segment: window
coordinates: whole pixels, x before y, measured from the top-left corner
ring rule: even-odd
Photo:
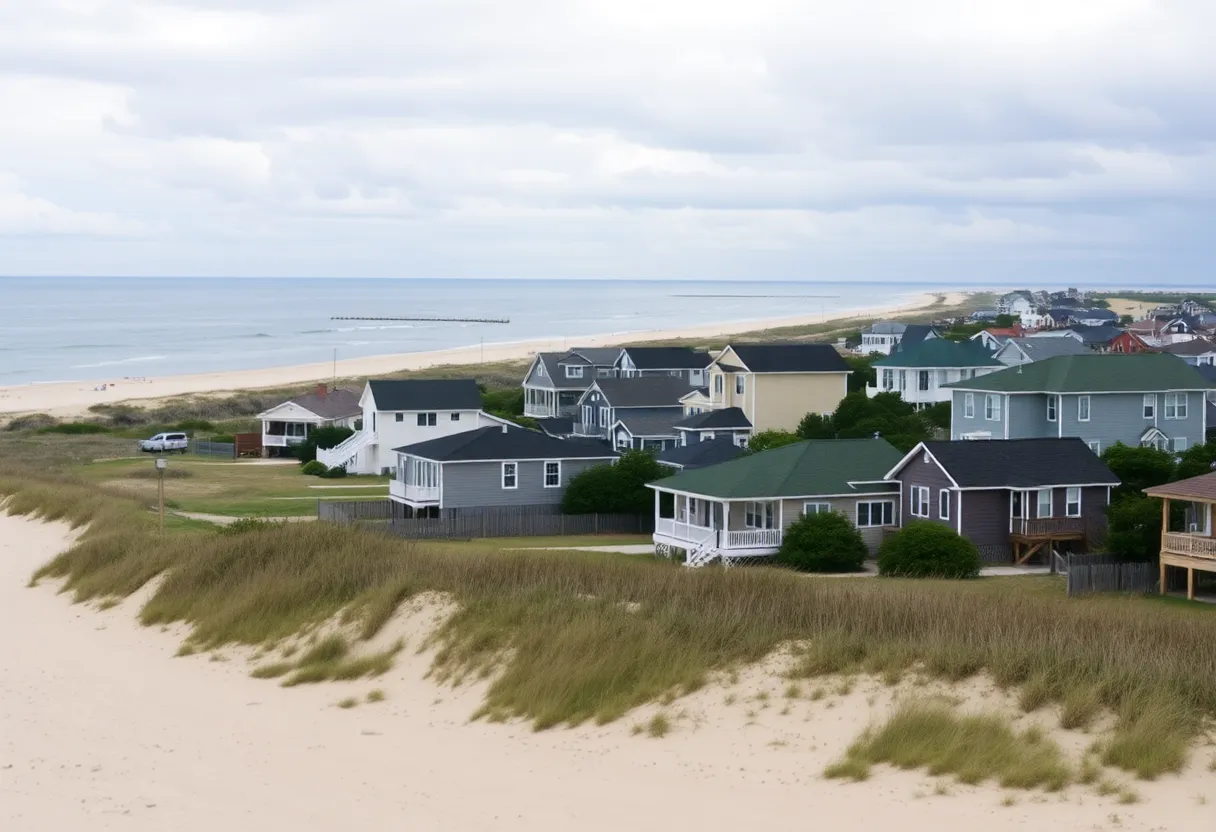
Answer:
[[[873,502],[859,502],[857,506],[857,526],[861,528],[893,525],[893,503],[889,501],[875,501]]]
[[[1101,446],[1100,441],[1094,440],[1087,442],[1088,447],[1096,454],[1100,455],[1101,451]]]
[[[941,489],[939,492],[939,519],[946,520],[950,519],[951,492],[947,489]]]
[[[906,370],[898,370],[898,388],[901,393],[906,390]]]
[[[610,408],[606,407],[600,407],[599,411],[600,423],[600,427],[609,427],[610,412]]]
[[[1188,414],[1188,402],[1186,393],[1165,393],[1164,419],[1186,419]]]
[[[756,529],[773,529],[773,503],[753,502],[747,502],[745,509],[745,527]]]
[[[964,396],[963,412],[964,418],[974,418],[975,414],[975,401],[973,393],[965,393]]]
[[[1078,487],[1070,487],[1067,489],[1066,502],[1066,517],[1077,517],[1081,516],[1081,489]]]
[[[1047,416],[1047,420],[1050,422],[1057,422],[1057,397],[1049,395],[1046,402]]]
[[[1090,422],[1091,404],[1090,396],[1086,395],[1078,396],[1078,421],[1083,422]]]
[[[721,373],[714,376],[714,392],[716,396],[722,396],[724,389],[724,377]]]
[[[502,489],[516,489],[518,484],[517,479],[517,474],[518,464],[514,462],[504,462],[502,465]]]
[[[579,366],[567,365],[565,368],[565,374],[567,378],[575,378],[579,379],[583,378],[583,367]]]
[[[583,405],[582,412],[583,416],[582,420],[584,424],[591,424],[593,420],[593,408],[589,405]]]
[[[918,380],[917,382],[919,391],[928,391],[930,388],[930,371],[926,370],[920,370],[918,373]]]
[[[808,516],[831,511],[831,507],[830,503],[822,502],[806,502],[803,506],[803,513]]]
[[[395,422],[404,422],[404,413],[395,413]],[[419,424],[423,424],[420,421]]]
[[[545,462],[544,473],[544,488],[557,488],[561,486],[561,465],[560,461],[554,461],[552,462]]]
[[[910,512],[913,516],[927,518],[929,517],[929,495],[930,489],[926,487],[912,486],[910,494],[911,499],[910,508]]]
[[[419,413],[417,416],[417,426],[435,426],[437,423],[437,413]]]
[[[1152,420],[1155,419],[1156,411],[1156,394],[1151,393],[1143,395],[1143,418]]]
[[[885,391],[891,391],[894,387],[894,371],[885,367],[882,371],[882,389]]]
[[[613,369],[601,367],[597,369],[597,377],[603,378],[606,377],[613,377]],[[631,375],[627,377],[633,377]]]
[[[736,395],[744,395],[746,388],[746,377],[743,375],[735,375],[735,391]]]
[[[1052,516],[1052,489],[1040,489],[1037,493],[1036,518],[1048,518]]]
[[[734,444],[738,447],[745,448],[747,447],[749,438],[747,434],[736,433],[734,437]]]
[[[991,421],[1000,421],[1001,417],[1001,401],[1000,396],[992,394],[985,395],[985,419]]]
[[[1184,451],[1188,448],[1188,443],[1186,437],[1174,437],[1172,441],[1172,450],[1176,452]]]
[[[540,378],[544,378],[546,373],[545,366],[543,361],[539,361],[537,367],[537,376]]]
[[[455,422],[460,421],[460,413],[456,412],[450,413],[450,421]]]

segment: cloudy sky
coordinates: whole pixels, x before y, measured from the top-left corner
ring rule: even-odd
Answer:
[[[706,278],[1089,281],[1202,284],[1213,276],[1216,235],[1216,2],[1204,0],[257,0],[13,0],[0,6],[0,274]]]

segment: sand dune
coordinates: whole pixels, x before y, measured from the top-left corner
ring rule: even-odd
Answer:
[[[205,392],[268,388],[328,379],[336,373],[333,362],[285,367],[172,376],[142,380],[116,379],[0,387],[0,414],[42,412],[61,417],[79,415],[95,404],[151,400]],[[339,377],[361,377],[436,366],[526,359],[538,351],[559,351],[575,345],[593,347],[660,339],[713,337],[766,328],[812,324],[824,321],[819,314],[761,320],[740,321],[658,331],[624,332],[567,339],[554,339],[468,347],[438,351],[357,358],[337,361],[336,372]],[[868,317],[912,312],[932,306],[937,296],[926,293],[900,305],[878,305],[863,314]],[[965,301],[965,293],[947,293],[945,303],[954,306]],[[108,384],[106,391],[96,389],[104,382]]]
[[[728,689],[714,685],[665,709],[675,720],[674,732],[660,740],[630,733],[657,708],[647,708],[612,725],[535,733],[528,726],[468,723],[481,695],[475,687],[447,690],[423,678],[430,660],[414,651],[428,611],[397,619],[413,641],[391,673],[380,680],[287,689],[248,677],[249,661],[230,649],[219,662],[204,656],[173,658],[181,635],[140,628],[133,620],[138,597],[106,612],[70,604],[49,585],[26,588],[29,573],[72,538],[64,527],[0,515],[0,628],[6,634],[0,666],[0,828],[10,832],[97,830],[200,832],[258,830],[639,830],[840,829],[1131,830],[1211,830],[1214,810],[1198,802],[1206,787],[1216,802],[1216,777],[1202,769],[1210,755],[1200,752],[1186,777],[1135,785],[1145,802],[1127,807],[1076,786],[1060,796],[1021,792],[1010,807],[997,787],[950,786],[946,795],[935,794],[936,780],[923,774],[880,770],[865,784],[824,781],[819,773],[870,720],[887,712],[895,694],[876,682],[860,683],[850,694],[832,693],[818,701],[784,699],[785,683],[765,668],[752,669]],[[364,697],[373,687],[386,690],[388,700],[343,711],[334,704],[346,696]],[[1001,695],[977,682],[963,692],[975,704],[1001,705]],[[1080,734],[1063,738],[1075,748],[1089,741]]]

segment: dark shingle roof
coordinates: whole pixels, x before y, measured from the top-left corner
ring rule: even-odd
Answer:
[[[1011,343],[1032,361],[1038,361],[1061,355],[1073,355],[1088,354],[1089,350],[1083,343],[1075,338],[1067,336],[1051,337],[1042,336],[1038,337],[1029,337],[1013,338],[1006,342],[1006,346]]]
[[[640,370],[687,369],[705,369],[711,362],[711,358],[707,352],[699,352],[687,347],[628,347],[624,349],[635,367]]]
[[[876,367],[921,368],[947,368],[998,367],[1005,366],[994,358],[992,353],[978,341],[967,341],[957,342],[945,339],[933,338],[898,350],[872,364]]]
[[[534,420],[537,426],[540,430],[548,435],[557,437],[573,435],[573,417],[554,417],[552,418],[538,418]]]
[[[929,338],[930,334],[936,335],[936,331],[930,325],[920,324],[906,324],[902,337],[898,343],[898,348],[901,349],[914,346],[928,340],[938,340],[938,337]]]
[[[751,373],[817,372],[836,373],[850,373],[850,367],[831,345],[821,344],[729,344],[730,348]]]
[[[580,439],[558,439],[539,432],[522,429],[491,426],[397,448],[395,451],[440,462],[487,461],[536,459],[558,460],[563,459],[612,458],[617,455],[602,442]]]
[[[685,471],[672,477],[657,481],[653,486],[724,499],[765,499],[769,498],[872,493],[889,490],[889,486],[869,483],[883,479],[886,473],[898,463],[902,455],[885,439],[861,439],[815,440],[793,444],[746,456],[717,465],[693,471]],[[856,487],[849,482],[859,482]]]
[[[1080,438],[1037,438],[1039,439],[934,441],[924,442],[924,446],[961,488],[1028,488],[1075,485],[1118,485],[1120,481]]]
[[[595,366],[611,367],[615,362],[621,353],[621,348],[617,347],[605,348],[582,348],[576,347],[568,351],[563,357],[578,355]]]
[[[744,453],[744,449],[736,446],[731,438],[725,437],[707,441],[698,442],[685,446],[677,446],[660,451],[657,458],[659,462],[687,470],[701,468],[735,459]]]
[[[654,407],[680,407],[680,399],[690,391],[686,381],[680,378],[665,376],[650,377],[618,378],[596,378],[595,383],[613,408]]]
[[[697,430],[727,429],[740,428],[751,428],[752,424],[747,418],[742,409],[737,407],[712,410],[690,416],[676,423],[675,427]]]
[[[404,380],[373,380],[368,383],[377,408],[383,411],[478,410],[482,408],[481,394],[475,381],[471,379],[408,379]]]
[[[328,391],[324,397],[320,396],[316,391],[293,398],[290,402],[300,406],[325,419],[340,419],[362,415],[362,409],[359,403],[359,394],[343,389],[334,389]]]
[[[1028,393],[1085,393],[1138,392],[1209,389],[1211,384],[1191,366],[1178,357],[1166,354],[1139,353],[1135,354],[1093,354],[1057,356],[944,386],[950,388],[993,392]]]
[[[1068,328],[1079,336],[1086,345],[1099,345],[1109,343],[1122,334],[1123,330],[1116,326],[1110,325],[1091,326],[1085,325],[1073,325]]]
[[[666,413],[655,414],[647,413],[633,413],[629,411],[619,414],[616,421],[624,426],[632,436],[641,438],[676,437],[677,435],[674,425],[681,415],[679,411],[673,410]]]

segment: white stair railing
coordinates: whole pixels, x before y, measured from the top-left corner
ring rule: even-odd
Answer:
[[[318,461],[330,468],[346,467],[356,458],[359,452],[365,448],[375,440],[375,434],[369,431],[359,430],[338,445],[328,449],[318,449],[317,454]]]
[[[712,531],[707,536],[692,545],[688,550],[684,565],[689,568],[696,568],[706,565],[721,556],[721,552],[717,547],[717,531]]]

